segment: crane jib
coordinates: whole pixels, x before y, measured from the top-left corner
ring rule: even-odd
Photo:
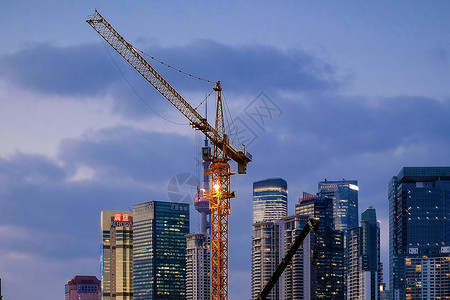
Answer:
[[[228,143],[222,135],[212,126],[164,79],[134,48],[133,45],[126,41],[100,14],[96,9],[96,12],[85,21],[92,26],[106,42],[107,42],[134,68],[164,97],[182,113],[190,122],[193,127],[200,130],[206,135],[213,145],[221,144],[220,147],[223,152],[240,165],[245,165],[251,161],[251,156],[244,152],[236,149]],[[213,90],[221,90],[220,83]],[[244,170],[241,166],[239,173]]]

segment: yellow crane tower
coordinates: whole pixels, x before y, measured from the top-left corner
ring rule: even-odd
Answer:
[[[251,157],[244,149],[239,149],[231,144],[227,135],[224,121],[222,99],[222,88],[220,82],[216,82],[214,89],[217,93],[216,113],[215,126],[213,127],[143,58],[133,45],[129,43],[96,11],[85,21],[95,29],[106,41],[164,97],[180,111],[189,121],[192,127],[201,131],[207,136],[213,146],[212,154],[209,148],[202,148],[202,156],[212,162],[207,171],[210,177],[208,196],[211,213],[211,300],[228,300],[228,217],[230,213],[230,198],[234,198],[234,193],[230,189],[230,178],[233,174],[230,170],[229,160],[234,160],[238,165],[238,174],[245,174],[247,163],[251,162]]]

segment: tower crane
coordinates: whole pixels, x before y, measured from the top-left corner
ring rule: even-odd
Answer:
[[[124,39],[105,19],[96,9],[94,14],[88,17],[86,22],[141,75],[165,98],[187,118],[193,128],[201,131],[210,141],[213,146],[213,151],[207,147],[202,149],[203,158],[212,161],[206,173],[210,176],[208,196],[211,213],[211,300],[228,300],[228,217],[230,213],[230,201],[235,195],[230,189],[230,176],[234,174],[230,170],[229,160],[235,161],[238,165],[238,174],[245,174],[247,165],[251,160],[251,155],[245,151],[245,147],[241,149],[233,146],[226,133],[223,111],[222,96],[222,89],[220,81],[216,82],[213,89],[217,94],[215,126],[211,125],[144,59],[136,48]]]

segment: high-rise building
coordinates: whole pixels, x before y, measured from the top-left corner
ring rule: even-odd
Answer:
[[[411,266],[417,266],[417,273],[427,274],[434,264],[443,265],[437,262],[441,259],[447,260],[446,247],[450,246],[450,167],[406,167],[390,180],[388,189],[389,207],[389,216],[390,248],[389,263],[391,267],[390,273],[390,287],[391,299],[416,299],[416,288],[413,292],[411,284],[413,280]],[[416,287],[424,289],[432,284],[432,277],[423,277],[421,281],[416,283]],[[439,294],[437,289],[432,299],[445,299],[450,293]],[[447,281],[438,283],[450,285],[450,276],[446,276]],[[417,261],[420,257],[422,261]]]
[[[312,217],[318,222],[318,228],[314,235],[313,251],[317,254],[311,273],[311,289],[315,292],[311,295],[311,299],[345,299],[344,270],[344,235],[343,231],[333,229],[333,199],[320,194],[314,195],[304,193],[295,208],[296,214]]]
[[[132,212],[120,211],[101,211],[101,227],[102,235],[101,252],[102,300],[133,300],[133,219]]]
[[[211,283],[210,276],[210,237],[205,233],[195,233],[186,235],[187,245],[186,270],[186,294],[188,300],[210,300],[210,287]]]
[[[100,286],[100,281],[94,276],[76,276],[71,279],[70,278],[65,286],[65,300],[101,300],[100,291],[101,287]]]
[[[372,206],[361,214],[361,226],[349,230],[347,237],[347,256],[348,261],[347,288],[347,299],[380,300],[379,288],[382,278],[382,266],[380,260],[380,227],[376,217],[376,211]]]
[[[287,182],[280,178],[272,178],[264,180],[253,182],[253,223],[280,219],[287,216]]]
[[[329,181],[325,180],[318,183],[318,193],[333,200],[333,226],[335,230],[341,230],[344,234],[344,267],[343,265],[344,273],[344,298],[346,296],[347,278],[346,280],[347,272],[347,264],[348,260],[345,256],[347,252],[345,252],[347,239],[346,240],[347,230],[358,226],[358,194],[359,188],[356,180],[347,180],[343,179],[342,181]]]
[[[355,180],[329,181],[325,180],[318,183],[318,192],[322,195],[333,199],[333,207],[334,229],[344,231],[353,228],[358,227],[358,193],[359,189],[357,181]]]
[[[252,249],[252,276],[251,280],[252,290],[252,299],[256,299],[257,297],[273,274],[284,255],[283,231],[284,227],[284,222],[281,220],[271,220],[273,221],[257,222],[253,224]],[[267,297],[268,300],[281,300],[284,294],[283,289],[284,273]]]
[[[405,271],[406,299],[450,299],[450,265],[449,246],[441,248],[441,255],[432,257],[425,256],[417,256],[409,258],[405,258]]]
[[[2,293],[1,278],[0,277],[0,300],[4,299],[3,298]]]
[[[317,278],[316,275],[316,270],[311,253],[314,243],[314,235],[310,233],[304,240],[300,247],[294,255],[290,264],[285,270],[283,276],[283,288],[284,298],[279,298],[281,299],[290,300],[301,299],[305,300],[316,299],[316,292],[315,294]],[[294,214],[283,219],[284,223],[284,253],[286,253],[299,235],[310,216]]]
[[[161,299],[186,299],[186,236],[189,232],[189,204],[157,201],[153,201],[139,204],[133,206],[133,296],[134,300]]]
[[[284,255],[283,237],[284,223],[281,219],[287,216],[287,182],[280,178],[272,178],[264,180],[253,182],[253,225],[252,248],[252,297],[256,298],[272,275]],[[284,293],[282,289],[283,275],[272,290],[267,299],[282,299]]]
[[[189,300],[210,300],[211,280],[210,274],[211,262],[210,239],[210,233],[211,221],[210,223],[211,212],[209,208],[209,199],[205,197],[205,193],[209,188],[209,176],[206,171],[211,162],[209,161],[203,161],[202,163],[204,171],[203,178],[203,188],[200,189],[194,199],[194,204],[195,208],[200,214],[200,233],[188,234],[186,237],[187,248],[186,265],[186,298]],[[208,147],[208,140],[205,138],[205,147]]]

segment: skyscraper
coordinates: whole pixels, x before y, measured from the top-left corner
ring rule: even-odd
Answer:
[[[320,194],[315,195],[304,193],[295,208],[296,214],[315,218],[318,222],[318,229],[314,235],[314,242],[312,246],[314,252],[318,254],[311,272],[311,289],[315,292],[311,295],[311,299],[344,299],[345,295],[344,276],[344,235],[343,231],[333,229],[333,199]]]
[[[325,180],[318,183],[318,193],[324,196],[332,199],[333,207],[333,227],[335,230],[339,230],[343,232],[344,256],[348,253],[344,250],[348,247],[346,246],[347,238],[346,240],[347,230],[358,226],[358,194],[359,188],[356,180],[347,180],[343,179],[342,181],[329,181]],[[348,259],[344,257],[344,297],[346,297],[346,289],[347,285],[346,281],[347,271],[347,265]]]
[[[251,280],[252,292],[252,299],[256,299],[258,295],[262,290],[267,282],[271,277],[284,255],[284,222],[281,220],[271,220],[273,221],[257,222],[253,224],[252,249],[252,276]],[[283,281],[284,273],[276,284],[267,298],[269,300],[276,300],[283,299]]]
[[[376,211],[372,206],[361,214],[361,226],[349,230],[347,237],[347,250],[348,265],[347,288],[347,299],[377,300],[380,299],[379,290],[380,280],[382,277],[382,266],[380,260],[380,228],[376,218]]]
[[[416,278],[414,272],[422,272],[427,264],[427,270],[440,259],[447,260],[449,256],[447,249],[450,245],[450,167],[406,167],[390,180],[388,189],[389,209],[390,254],[389,259],[391,268],[390,275],[390,287],[391,299],[416,299],[417,288],[422,289],[420,293],[425,296],[426,289],[431,283],[431,277],[423,277],[419,282],[415,282]],[[435,299],[449,295],[448,293],[438,294],[437,290],[433,297]],[[445,281],[438,284],[450,284],[450,276],[444,276]],[[414,293],[411,289],[413,281],[415,286]],[[418,270],[411,273],[414,264],[414,270]],[[418,258],[425,259],[419,262]]]
[[[133,300],[133,217],[131,212],[121,211],[101,211],[101,218],[102,241],[101,248],[101,270],[102,300]]]
[[[268,221],[282,218],[287,216],[287,182],[280,178],[272,178],[264,180],[253,182],[253,223],[264,221]]]
[[[187,245],[186,270],[186,294],[188,300],[210,300],[210,247],[209,236],[204,233],[194,233],[186,235]]]
[[[358,227],[358,194],[359,188],[356,180],[343,180],[341,181],[329,181],[325,180],[318,183],[318,192],[324,196],[333,199],[333,209],[334,229],[344,231],[353,228]]]
[[[76,276],[71,279],[67,281],[69,282],[65,286],[65,300],[100,300],[100,281],[94,276]]]
[[[281,219],[287,215],[287,182],[280,178],[272,178],[264,180],[253,182],[253,225],[252,248],[252,294],[253,300],[260,293],[266,283],[270,278],[284,255],[283,237],[284,223]],[[283,276],[272,290],[267,299],[282,299],[283,295]]]
[[[432,257],[424,256],[418,256],[407,258],[405,258],[405,269],[406,299],[450,299],[450,264],[449,247],[447,246],[442,249],[441,255]]]
[[[284,298],[279,299],[292,300],[300,299],[307,300],[316,299],[316,290],[317,274],[311,253],[313,249],[314,241],[314,234],[310,233],[304,240],[302,244],[293,257],[291,263],[285,270],[283,276],[283,288]],[[283,218],[284,224],[284,239],[283,243],[284,253],[286,253],[299,235],[310,216],[295,214],[290,216]]]
[[[133,215],[134,219],[133,230],[133,271],[134,275],[133,284],[134,289],[133,294],[134,300],[163,299],[186,299],[186,236],[189,232],[189,204],[155,201],[133,205]]]

